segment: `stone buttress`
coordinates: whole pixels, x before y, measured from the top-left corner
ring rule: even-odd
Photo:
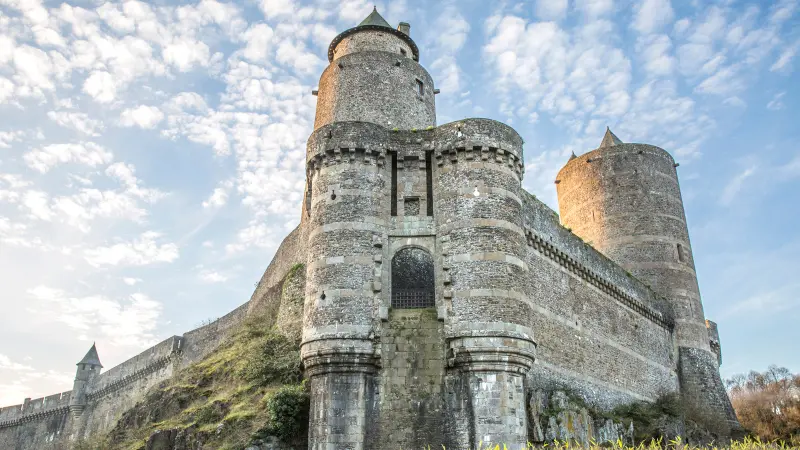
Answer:
[[[649,286],[655,293],[667,299],[675,317],[674,339],[676,346],[679,379],[682,393],[689,399],[695,399],[710,415],[719,415],[719,420],[735,431],[739,426],[719,374],[717,356],[712,350],[701,301],[675,162],[668,152],[652,145],[623,143],[608,129],[600,147],[579,157],[573,156],[557,176],[557,190],[562,223],[587,242]]]

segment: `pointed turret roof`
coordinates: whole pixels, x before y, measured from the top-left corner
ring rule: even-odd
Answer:
[[[92,346],[87,353],[83,358],[78,364],[84,364],[98,366],[102,368],[103,367],[101,363],[97,352],[95,342]]]
[[[623,142],[611,131],[608,126],[606,132],[600,145],[598,148],[603,148],[623,144]]]
[[[360,31],[375,30],[392,34],[406,42],[411,49],[414,61],[419,61],[419,49],[409,35],[392,27],[378,12],[375,6],[372,12],[359,24],[352,28],[345,30],[335,37],[329,46],[328,53],[328,57],[329,61],[333,61],[334,57],[334,50],[339,43],[345,38]]]
[[[368,15],[358,26],[380,26],[390,28],[394,28],[377,12],[377,8],[374,6],[373,12]]]
[[[574,151],[571,154],[571,155],[568,161],[570,161],[577,158],[577,157]]]

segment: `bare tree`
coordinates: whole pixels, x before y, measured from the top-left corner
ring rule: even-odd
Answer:
[[[742,425],[753,433],[767,440],[781,440],[800,443],[800,375],[793,375],[788,369],[772,365],[764,372],[751,371],[748,375],[740,374],[732,377],[726,381],[733,406]]]

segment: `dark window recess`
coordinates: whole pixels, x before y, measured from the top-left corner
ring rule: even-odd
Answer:
[[[424,83],[420,80],[417,79],[416,82],[419,96],[420,95],[424,95]]]
[[[425,156],[426,162],[426,188],[427,200],[426,204],[427,210],[427,216],[433,216],[433,193],[432,170],[432,151],[427,151]]]
[[[679,242],[677,245],[677,250],[678,260],[681,262],[685,262],[686,257],[685,256],[684,252],[684,248]]]
[[[418,197],[408,197],[404,199],[404,216],[420,216],[420,201]]]
[[[397,216],[397,185],[398,181],[397,174],[397,152],[391,152],[391,201],[391,216]]]
[[[307,186],[305,203],[305,207],[307,216],[310,216],[312,200],[312,190],[313,188],[312,175],[310,172],[307,176]]]
[[[400,53],[404,56],[408,55],[407,54],[406,50],[401,48],[400,51]]]
[[[432,256],[427,251],[414,247],[401,249],[392,260],[392,308],[430,308],[435,307],[434,266]]]

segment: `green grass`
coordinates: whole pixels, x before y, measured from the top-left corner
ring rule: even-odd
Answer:
[[[506,446],[505,444],[489,444],[479,443],[475,450],[579,450],[605,450],[609,449],[622,450],[712,450],[767,450],[790,449],[800,449],[800,441],[793,444],[784,442],[766,442],[748,437],[739,442],[732,442],[727,445],[719,445],[697,446],[686,444],[679,438],[666,442],[660,440],[654,440],[634,446],[625,445],[620,441],[602,444],[593,443],[584,446],[567,442],[557,442],[542,444],[535,444],[529,443],[525,446],[519,447]],[[426,449],[435,450],[439,449],[446,450],[445,446],[436,447],[430,446]]]
[[[301,380],[299,346],[263,324],[270,322],[261,317],[250,317],[242,324],[213,352],[203,359],[183,369],[171,378],[150,389],[139,403],[121,416],[113,429],[103,436],[97,436],[72,444],[75,450],[115,449],[134,450],[144,449],[148,438],[156,431],[173,429],[182,430],[205,448],[242,450],[256,437],[270,435],[266,431],[280,430],[282,439],[293,443],[306,440],[307,418],[297,424],[297,416],[285,417],[281,415],[286,410],[307,408],[307,394]],[[268,400],[289,388],[294,395],[284,399],[284,409],[269,409]]]

